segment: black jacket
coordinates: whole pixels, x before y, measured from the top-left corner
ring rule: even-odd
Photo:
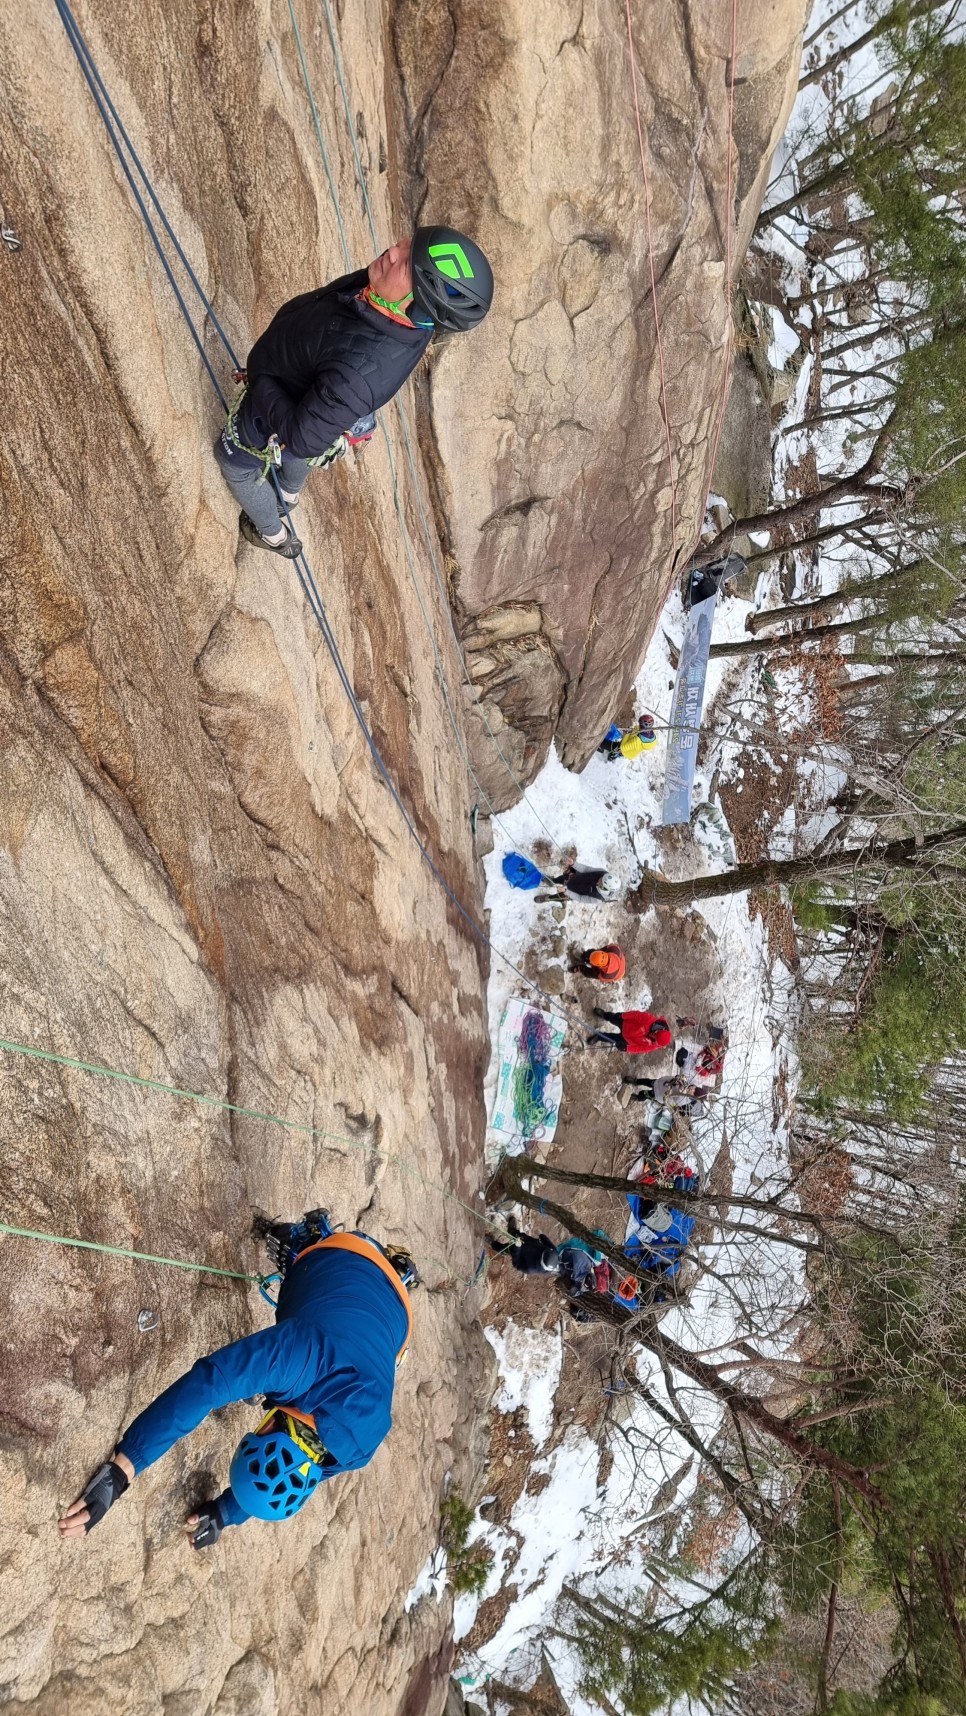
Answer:
[[[250,351],[247,362],[249,389],[237,419],[241,438],[252,446],[263,447],[273,432],[296,458],[310,458],[321,454],[360,419],[389,401],[401,387],[429,345],[433,330],[397,324],[358,298],[368,279],[362,269],[285,303]]]
[[[537,1237],[523,1236],[509,1253],[513,1269],[525,1274],[543,1274],[547,1273],[543,1266],[544,1255],[548,1252],[555,1252],[554,1242],[542,1233]]]
[[[560,876],[553,879],[557,883],[563,883],[572,895],[601,899],[599,892],[599,883],[607,872],[603,869],[589,869],[581,870],[571,866]]]

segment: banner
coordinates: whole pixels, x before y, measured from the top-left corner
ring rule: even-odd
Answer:
[[[669,724],[662,826],[689,823],[700,726],[717,590],[705,599],[693,605],[687,614]]]

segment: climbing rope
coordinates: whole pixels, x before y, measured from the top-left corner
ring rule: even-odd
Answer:
[[[732,300],[732,241],[734,178],[734,108],[737,43],[737,0],[732,0],[732,26],[729,89],[727,196],[725,211],[725,265],[724,286],[726,309],[727,348],[717,422],[710,463],[708,485],[701,517],[703,521],[708,506],[729,392],[734,360],[734,324]]]
[[[376,413],[386,446],[394,503],[410,577],[414,587],[423,620],[433,649],[436,671],[450,723],[465,765],[497,826],[509,838],[499,819],[493,802],[474,769],[465,746],[461,730],[451,703],[447,681],[434,630],[426,608],[416,571],[404,515],[391,444],[381,414]],[[337,225],[346,270],[351,273],[352,265],[341,204],[319,116],[293,0],[287,0],[303,80]],[[357,170],[366,200],[370,228],[375,243],[375,231],[361,164],[350,124]],[[422,511],[422,500],[417,486],[417,500]],[[341,79],[341,60],[337,65]]]
[[[645,191],[645,213],[649,270],[657,352],[659,361],[661,410],[665,432],[671,492],[670,520],[672,541],[670,562],[672,569],[677,561],[676,505],[677,491],[667,390],[666,370],[658,300],[651,217],[651,199],[639,95],[636,52],[633,38],[631,0],[625,0],[626,27],[635,116]],[[737,44],[737,0],[731,0],[731,52],[729,70],[729,90],[727,198],[724,221],[725,243],[724,289],[726,304],[727,351],[716,430],[712,447],[708,487],[701,513],[703,519],[708,503],[727,402],[733,358],[733,322],[731,302],[732,238],[732,214],[734,167],[734,102]],[[689,548],[687,559],[694,552],[699,536]]]
[[[154,1264],[260,1284],[263,1278],[257,1274],[235,1271],[207,1264],[119,1247],[77,1237],[59,1235],[42,1230],[29,1229],[0,1222],[0,1234],[96,1252]]]
[[[398,1153],[383,1149],[367,1141],[309,1123],[280,1116],[270,1111],[250,1108],[209,1093],[200,1092],[112,1067],[106,1063],[92,1062],[0,1036],[0,1051],[63,1067],[70,1070],[118,1081],[297,1133],[323,1141],[326,1145],[381,1159],[395,1166],[425,1189],[435,1192],[490,1230],[505,1236],[501,1227],[441,1182],[428,1176]],[[27,1237],[49,1238],[65,1244],[75,1243],[89,1249],[104,1250],[122,1255],[148,1256],[114,1247],[105,1247],[90,1241],[77,1241],[5,1227],[0,1223],[0,1231],[18,1232]],[[262,1277],[243,1275],[236,1278],[259,1281]],[[430,1258],[441,1270],[446,1268],[438,1259]],[[183,1264],[187,1268],[204,1266]],[[156,1259],[173,1263],[178,1260]]]
[[[649,272],[656,341],[659,363],[661,408],[666,440],[671,497],[670,514],[671,542],[671,566],[675,564],[677,556],[676,526],[677,494],[667,390],[666,370],[658,302],[651,213],[651,197],[638,86],[637,61],[632,29],[631,0],[625,0],[626,23],[633,99],[645,194],[645,217]]]

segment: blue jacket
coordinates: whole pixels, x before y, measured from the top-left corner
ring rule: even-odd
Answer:
[[[313,1250],[298,1260],[281,1287],[274,1327],[263,1329],[198,1360],[191,1370],[162,1392],[130,1425],[118,1447],[139,1471],[154,1463],[216,1408],[255,1395],[265,1395],[270,1405],[290,1406],[314,1417],[320,1438],[335,1460],[326,1477],[367,1465],[390,1429],[396,1362],[407,1337],[409,1324],[405,1299],[375,1263],[348,1250]],[[239,1523],[248,1517],[228,1489],[220,1499],[224,1523]]]

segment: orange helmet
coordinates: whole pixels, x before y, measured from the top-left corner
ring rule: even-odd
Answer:
[[[595,969],[601,981],[614,982],[621,981],[626,974],[626,960],[621,948],[616,944],[609,944],[605,947],[592,950],[588,956],[588,963]]]

